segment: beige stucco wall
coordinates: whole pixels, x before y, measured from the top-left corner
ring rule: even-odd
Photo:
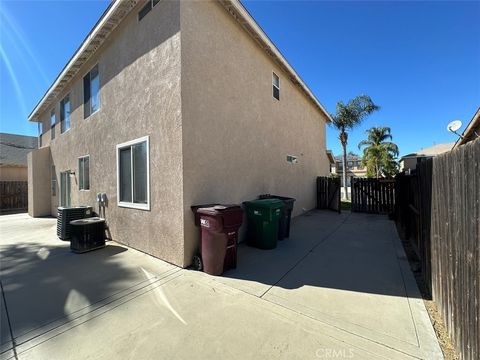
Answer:
[[[50,162],[46,166],[45,194],[51,193],[50,164],[56,166],[57,196],[48,195],[49,212],[54,216],[58,205],[60,172],[69,170],[76,173],[72,181],[72,205],[95,205],[97,192],[106,192],[109,200],[106,217],[113,239],[178,265],[187,267],[198,244],[198,230],[194,226],[190,205],[208,202],[241,203],[265,192],[297,198],[294,216],[315,206],[315,177],[329,174],[329,164],[325,151],[325,115],[318,110],[220,5],[210,2],[191,2],[161,1],[141,22],[137,22],[137,13],[143,3],[133,10],[71,82],[71,87],[56,99],[55,109],[57,120],[55,141],[50,140],[50,110],[41,115],[44,130],[41,153],[45,148],[51,150]],[[150,211],[117,207],[116,145],[148,135],[150,140]],[[98,62],[99,66],[101,110],[87,118],[83,119],[83,76]],[[78,157],[90,154],[90,191],[78,191]],[[60,135],[59,102],[68,92],[71,100],[71,129]],[[272,98],[272,70],[281,77],[281,101]],[[298,156],[298,165],[286,162],[287,155]]]
[[[1,166],[0,169],[0,181],[27,181],[28,177],[28,171],[26,166]]]
[[[219,4],[207,1],[196,2],[186,1],[181,3],[182,81],[182,102],[184,177],[183,190],[185,225],[185,263],[189,263],[198,242],[198,230],[194,226],[190,208],[192,204],[213,202],[236,203],[255,198],[262,193],[278,194],[297,198],[294,215],[315,207],[315,176],[329,174],[329,163],[325,150],[325,118],[266,54]],[[279,75],[281,83],[280,102],[272,97],[272,71]],[[299,164],[291,164],[286,161],[286,155],[298,156]]]
[[[57,99],[55,109],[58,123],[60,119],[59,102],[69,91],[71,102],[71,129],[60,135],[60,123],[56,127],[56,139],[50,142],[50,110],[41,116],[44,126],[43,146],[51,146],[52,163],[55,165],[59,189],[60,171],[74,170],[76,174],[72,181],[72,205],[92,205],[98,210],[95,199],[98,192],[106,192],[109,201],[106,217],[113,239],[180,266],[184,266],[183,245],[182,154],[182,134],[180,94],[180,32],[179,14],[180,6],[178,2],[161,1],[139,23],[136,16],[143,3],[133,10],[73,80],[71,88]],[[117,186],[116,145],[121,143],[149,135],[150,144],[150,195],[151,211],[117,207]],[[101,109],[84,120],[83,113],[83,76],[98,62],[99,66]],[[78,157],[90,154],[90,191],[78,191]],[[48,198],[51,215],[56,215],[58,196]]]
[[[28,169],[28,211],[29,215],[34,217],[50,215],[51,211],[50,206],[50,173],[51,155],[49,146],[30,152],[27,157]]]

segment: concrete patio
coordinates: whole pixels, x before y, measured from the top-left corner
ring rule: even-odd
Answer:
[[[385,216],[315,211],[293,219],[291,238],[281,242],[276,250],[264,251],[241,245],[239,249],[238,269],[227,272],[223,277],[214,277],[198,272],[182,269],[111,241],[105,249],[79,255],[71,253],[67,243],[56,239],[56,219],[33,219],[24,214],[0,216],[1,280],[2,284],[1,333],[0,358],[36,359],[135,358],[199,359],[208,358],[235,359],[323,359],[334,358],[375,359],[442,359],[442,353],[393,224]]]

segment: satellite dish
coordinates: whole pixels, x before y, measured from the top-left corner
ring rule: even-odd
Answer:
[[[448,132],[449,131],[455,133],[456,133],[457,130],[461,128],[462,124],[463,123],[459,120],[455,120],[451,122],[447,125]]]

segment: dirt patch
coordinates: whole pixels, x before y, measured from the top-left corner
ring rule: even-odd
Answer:
[[[421,274],[421,265],[417,256],[411,244],[408,240],[404,240],[404,236],[401,236],[403,246],[407,256],[411,268],[422,296],[425,305],[444,356],[445,360],[459,360],[459,357],[457,353],[440,314],[434,301],[431,299],[432,297]]]

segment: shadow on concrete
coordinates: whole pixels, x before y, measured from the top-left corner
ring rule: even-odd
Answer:
[[[42,333],[42,328],[53,322],[70,319],[75,313],[111,296],[143,280],[137,273],[130,268],[123,266],[117,255],[128,249],[114,245],[108,245],[102,249],[82,254],[73,254],[67,246],[48,246],[29,243],[18,243],[2,246],[1,257],[1,280],[9,316],[12,323],[12,331],[18,345]],[[2,304],[2,332],[1,341],[2,349],[6,348],[11,341],[10,334],[4,327],[4,304]]]
[[[243,244],[239,244],[237,269],[227,271],[223,276],[228,283],[228,278],[268,285],[263,287],[250,284],[256,296],[260,296],[274,286],[290,289],[294,289],[306,286],[344,290],[365,293],[407,297],[400,261],[407,261],[403,252],[398,252],[401,245],[393,224],[386,216],[352,213],[339,214],[324,210],[317,210],[293,219],[290,238],[279,242],[277,248],[272,250],[261,250]]]

